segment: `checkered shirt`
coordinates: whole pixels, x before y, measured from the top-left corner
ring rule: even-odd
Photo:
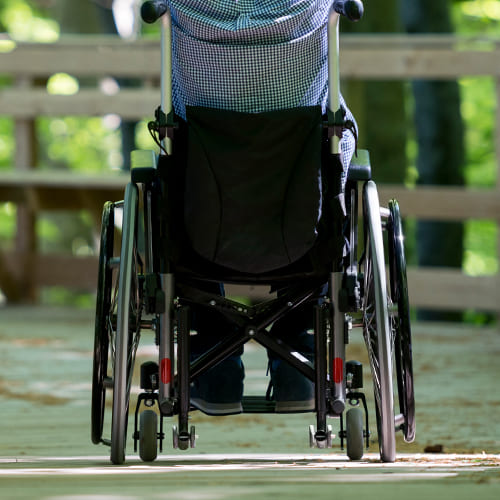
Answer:
[[[319,105],[326,111],[328,93],[328,70],[326,29],[331,0],[170,0],[173,28],[173,105],[177,114],[185,120],[185,105],[201,106],[245,112],[260,112],[304,106]],[[344,164],[348,165],[354,149],[354,141],[350,132],[346,132],[342,145],[344,153]],[[354,120],[348,111],[348,118]]]

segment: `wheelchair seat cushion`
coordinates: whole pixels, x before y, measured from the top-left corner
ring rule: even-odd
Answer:
[[[322,123],[321,108],[317,106],[252,114],[198,107],[187,107],[188,135],[184,203],[184,224],[191,246],[200,255],[212,262],[245,273],[261,273],[287,266],[306,254],[315,243],[322,205],[321,174],[321,151]]]

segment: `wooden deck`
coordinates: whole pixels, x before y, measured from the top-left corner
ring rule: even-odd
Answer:
[[[457,500],[498,498],[500,462],[500,422],[498,393],[500,338],[497,330],[450,324],[413,324],[417,425],[416,441],[410,445],[398,440],[396,464],[383,464],[378,461],[375,416],[367,365],[363,373],[373,434],[367,455],[359,462],[349,462],[336,437],[331,450],[313,450],[308,447],[307,425],[316,423],[314,414],[284,415],[243,415],[210,418],[194,411],[191,422],[199,435],[196,449],[186,452],[172,449],[169,436],[176,419],[164,419],[166,439],[158,460],[150,464],[143,463],[133,451],[132,434],[133,417],[129,418],[126,465],[118,467],[110,466],[108,447],[93,445],[90,440],[90,398],[93,340],[93,311],[23,307],[0,308],[0,402],[2,409],[0,456],[0,487],[4,499],[103,498],[202,498],[209,499],[234,498],[236,492],[240,499],[269,499],[280,497],[295,500],[314,494],[318,498],[347,498],[355,493],[363,498],[404,498],[411,500],[454,496]],[[250,344],[242,358],[246,369],[245,390],[253,393],[266,390],[268,380],[266,376],[267,354]],[[138,364],[154,355],[153,336],[143,333],[138,352]],[[347,355],[365,362],[360,335],[353,331]],[[333,431],[338,435],[339,421],[332,418]],[[138,389],[134,377],[133,400]],[[433,449],[442,453],[428,453]]]

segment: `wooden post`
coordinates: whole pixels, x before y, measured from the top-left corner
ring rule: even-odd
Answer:
[[[17,277],[17,293],[10,300],[18,302],[36,302],[37,294],[35,282],[37,241],[36,240],[36,214],[29,202],[17,205],[17,230],[15,242],[16,260],[18,269],[11,270]],[[31,170],[36,164],[37,157],[36,144],[35,119],[24,119],[18,118],[15,122],[15,140],[16,144],[15,161],[15,169],[20,170]],[[19,77],[17,81],[17,87],[25,89],[32,86],[32,80],[26,77]]]
[[[495,144],[496,158],[497,172],[495,189],[498,197],[500,198],[500,77],[496,77],[496,109],[495,132]],[[500,215],[497,215],[496,221],[497,231],[497,262],[500,262]],[[497,303],[500,304],[500,272],[497,270],[496,276],[497,280],[496,294],[497,296]],[[500,44],[496,44],[497,50],[500,46]],[[498,318],[500,324],[500,315],[499,313]]]

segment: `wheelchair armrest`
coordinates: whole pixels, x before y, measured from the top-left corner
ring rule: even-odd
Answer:
[[[371,179],[371,169],[369,153],[367,150],[358,150],[356,155],[352,158],[348,171],[348,180],[353,181],[366,181]]]
[[[157,157],[154,151],[150,150],[133,150],[131,153],[131,180],[135,183],[148,183],[153,181],[157,174],[156,166],[157,162]]]

